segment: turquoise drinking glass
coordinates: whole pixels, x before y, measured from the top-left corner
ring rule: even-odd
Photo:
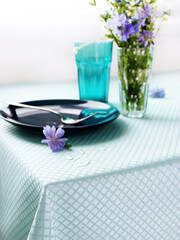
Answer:
[[[98,42],[84,42],[78,43],[77,41],[74,45],[75,49],[75,55],[78,72],[78,77],[79,93],[80,99],[85,100],[91,100],[104,102],[108,102],[109,85],[110,77],[110,70],[112,58],[112,53],[113,41],[100,41]]]

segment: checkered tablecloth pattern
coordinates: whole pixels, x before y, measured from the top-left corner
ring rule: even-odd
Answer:
[[[73,146],[71,150],[66,150],[53,154],[48,147],[40,143],[43,136],[32,132],[24,131],[0,119],[0,240],[7,240],[88,240],[153,239],[179,239],[180,209],[179,199],[180,191],[179,163],[180,159],[180,99],[178,92],[180,72],[167,75],[160,74],[153,76],[152,86],[156,84],[160,87],[164,87],[166,92],[166,99],[149,99],[148,108],[148,116],[144,119],[129,119],[121,116],[113,122],[94,131],[67,135]],[[53,98],[78,98],[76,83],[70,82],[37,83],[2,86],[0,90],[0,98],[10,98],[17,101]],[[113,80],[110,87],[110,102],[118,106],[117,80]],[[171,77],[171,82],[167,81]]]

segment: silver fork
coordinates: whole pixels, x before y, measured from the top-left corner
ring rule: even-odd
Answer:
[[[18,103],[5,100],[3,100],[3,102],[8,104],[12,106],[21,107],[26,108],[39,110],[49,112],[58,116],[59,117],[60,117],[62,123],[72,125],[79,123],[87,119],[92,117],[98,113],[96,112],[86,117],[79,119],[73,119],[69,117],[65,117],[63,116],[58,112],[54,110],[47,108],[42,107],[34,106],[27,104]]]

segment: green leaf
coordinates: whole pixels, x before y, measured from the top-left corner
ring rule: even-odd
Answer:
[[[94,2],[89,2],[90,5],[95,6],[96,6],[96,0],[91,0]]]
[[[72,144],[68,142],[66,142],[65,147],[68,148],[72,147]]]

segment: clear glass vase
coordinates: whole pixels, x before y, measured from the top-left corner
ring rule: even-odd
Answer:
[[[135,118],[143,118],[146,114],[148,98],[148,81],[151,71],[152,67],[153,51],[153,47],[152,47],[140,48],[118,48],[118,73],[120,81],[119,86],[120,110],[120,111],[123,116]]]

